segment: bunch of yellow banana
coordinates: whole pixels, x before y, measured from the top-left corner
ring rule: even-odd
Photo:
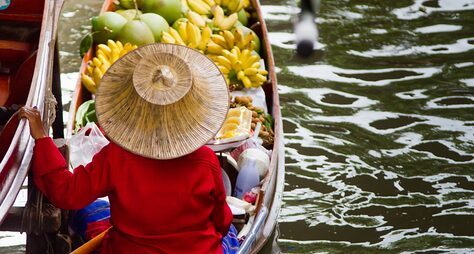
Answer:
[[[238,19],[238,15],[237,13],[233,13],[229,16],[225,16],[224,11],[221,6],[217,5],[216,5],[212,8],[212,12],[214,16],[212,20],[213,23],[215,27],[220,29],[221,30],[229,30],[233,27],[234,27]]]
[[[138,47],[127,42],[124,46],[120,41],[107,40],[107,44],[100,44],[98,45],[95,53],[95,57],[88,61],[86,69],[86,73],[82,73],[81,77],[82,83],[91,93],[95,94],[97,88],[102,77],[107,70],[114,62],[127,53],[132,50]]]
[[[189,10],[185,15],[188,20],[192,23],[200,28],[202,28],[206,26],[206,18],[205,18],[197,13],[191,10]]]
[[[255,88],[259,87],[267,80],[266,76],[268,73],[265,69],[260,69],[260,56],[257,54],[252,54],[251,49],[245,49],[241,51],[236,45],[230,51],[226,49],[222,50],[222,55],[208,55],[216,64],[224,75],[228,84],[234,88],[242,88],[241,83],[246,88]]]
[[[162,36],[162,42],[169,43],[178,44],[201,50],[199,51],[204,52],[210,39],[212,32],[210,28],[206,26],[202,30],[196,25],[190,22],[183,22],[179,24],[178,31],[171,27],[168,32],[163,31]]]
[[[228,14],[235,13],[239,12],[243,7],[244,9],[245,1],[243,0],[216,0],[215,3],[225,8],[226,9]],[[246,1],[249,2],[248,0]]]
[[[204,15],[209,16],[211,13],[211,8],[216,4],[214,0],[187,0],[187,5],[189,8],[191,10],[201,15]]]
[[[231,50],[235,46],[241,50],[248,49],[252,51],[255,47],[255,43],[253,40],[254,33],[249,33],[245,36],[243,32],[239,27],[232,32],[228,30],[220,31],[219,34],[215,34],[211,35],[211,41],[208,45],[208,52],[212,54],[221,54],[222,50],[226,49]]]

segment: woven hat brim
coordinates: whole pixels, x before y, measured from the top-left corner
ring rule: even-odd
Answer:
[[[114,63],[103,76],[96,94],[96,111],[99,123],[111,140],[130,152],[149,158],[162,159],[172,159],[191,153],[211,140],[221,127],[225,119],[229,105],[229,94],[224,77],[216,65],[208,57],[193,49],[183,46],[172,44],[150,44],[130,52]],[[190,90],[180,101],[167,105],[158,105],[150,103],[138,95],[132,83],[133,70],[140,60],[151,52],[162,52],[174,54],[187,62],[191,70],[193,78],[193,84]]]

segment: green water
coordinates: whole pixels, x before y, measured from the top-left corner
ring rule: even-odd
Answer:
[[[279,222],[278,247],[286,253],[474,253],[474,0],[402,0],[398,1],[354,0],[323,0],[317,21],[320,35],[319,42],[313,55],[308,58],[300,58],[294,54],[294,37],[292,33],[291,13],[298,12],[293,1],[267,0],[262,2],[277,68],[285,136],[286,170],[286,182]],[[97,14],[102,2],[98,0],[88,0],[79,2],[66,1],[59,28],[61,65],[63,85],[63,104],[68,107],[80,63],[77,49],[81,38],[89,29],[87,18]]]

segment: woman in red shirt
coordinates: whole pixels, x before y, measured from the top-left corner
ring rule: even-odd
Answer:
[[[32,136],[36,141],[33,160],[34,180],[40,190],[57,206],[64,209],[81,209],[99,197],[108,196],[111,207],[111,223],[113,227],[107,234],[103,243],[101,253],[222,253],[221,239],[228,231],[233,216],[225,200],[226,196],[221,176],[221,170],[216,156],[212,150],[203,145],[217,133],[226,116],[229,100],[227,86],[223,76],[211,60],[198,52],[183,46],[167,44],[150,44],[131,52],[114,63],[103,77],[96,95],[96,110],[99,123],[112,142],[95,155],[89,165],[78,167],[71,173],[66,162],[44,130],[39,113],[36,109],[24,107],[19,112],[20,117],[28,119]]]

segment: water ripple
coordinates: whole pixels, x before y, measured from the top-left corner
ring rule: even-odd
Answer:
[[[380,57],[388,57],[401,56],[418,55],[422,54],[427,55],[454,54],[467,52],[474,49],[474,36],[469,38],[458,39],[455,43],[449,44],[426,45],[416,46],[410,45],[409,47],[402,45],[385,45],[379,49],[373,49],[366,51],[348,50],[346,53],[361,57],[369,58]]]
[[[363,86],[384,86],[396,82],[428,78],[440,72],[441,68],[434,67],[416,68],[396,68],[374,69],[344,69],[329,65],[319,64],[321,65],[290,66],[288,68],[289,71],[294,74],[303,77],[343,83],[354,83]],[[395,77],[391,78],[391,74],[399,77]]]
[[[392,10],[392,13],[396,15],[398,19],[405,20],[410,20],[417,19],[422,17],[426,17],[435,12],[450,12],[463,11],[474,10],[474,0],[441,0],[435,1],[435,6],[430,6],[426,3],[433,1],[425,0],[416,0],[412,5],[405,7]]]

